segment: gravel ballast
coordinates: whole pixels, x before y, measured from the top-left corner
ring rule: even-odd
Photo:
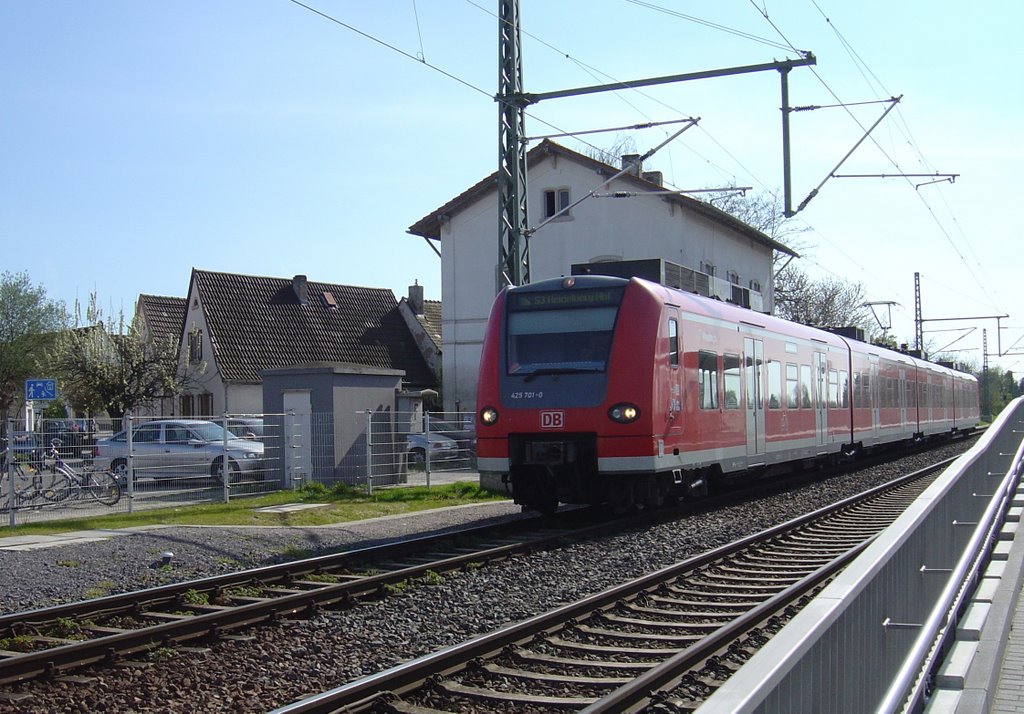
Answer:
[[[119,665],[89,669],[90,682],[39,681],[0,687],[0,695],[29,694],[27,698],[0,700],[0,712],[256,712],[265,711],[565,604],[787,520],[965,450],[959,442],[919,455],[710,513],[687,516],[671,523],[500,562],[476,570],[446,575],[443,580],[345,610],[325,611],[313,617],[249,631],[252,637],[222,640],[198,651],[173,652],[147,666]],[[0,611],[12,612],[265,565],[297,557],[372,545],[394,539],[522,516],[517,506],[503,502],[439,510],[328,527],[304,528],[173,527],[141,531],[104,540],[22,552],[0,551],[3,584]],[[171,568],[158,568],[163,551],[174,552]]]

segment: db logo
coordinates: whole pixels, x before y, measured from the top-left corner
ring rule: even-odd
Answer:
[[[540,411],[540,427],[543,429],[559,429],[564,428],[564,411]]]

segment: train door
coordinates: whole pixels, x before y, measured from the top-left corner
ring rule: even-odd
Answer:
[[[881,398],[885,398],[888,393],[884,385],[880,384],[879,367],[879,356],[871,354],[869,358],[870,362],[870,388],[872,431],[873,441],[877,442],[879,435]]]
[[[765,453],[765,420],[763,398],[763,368],[764,358],[763,341],[750,338],[744,338],[744,374],[746,413],[746,430],[747,452],[748,457],[761,456]]]
[[[673,305],[668,305],[665,312],[667,316],[669,371],[662,376],[665,382],[662,388],[664,392],[664,398],[668,405],[668,422],[664,438],[674,443],[680,436],[684,425],[681,416],[683,409],[683,399],[682,392],[684,384],[685,375],[682,365],[682,357],[683,353],[678,308]],[[664,439],[659,447],[659,455],[664,451]]]
[[[815,417],[817,441],[817,445],[822,446],[829,443],[828,428],[827,396],[828,382],[828,364],[826,354],[822,352],[814,352],[814,381],[815,393],[813,397],[815,406]]]
[[[907,420],[907,410],[906,369],[901,367],[899,370],[898,387],[899,412],[900,428],[900,432],[906,432]]]

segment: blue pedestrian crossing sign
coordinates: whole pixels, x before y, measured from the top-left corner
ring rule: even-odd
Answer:
[[[27,401],[40,400],[55,400],[57,395],[57,385],[55,379],[30,379],[25,381],[25,398]]]

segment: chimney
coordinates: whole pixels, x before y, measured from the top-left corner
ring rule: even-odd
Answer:
[[[644,180],[659,186],[663,186],[663,173],[660,171],[646,171],[642,173],[642,177]]]
[[[424,297],[423,286],[418,285],[418,280],[414,280],[414,285],[409,286],[408,301],[415,315],[420,315],[424,314]]]
[[[641,175],[642,167],[641,156],[638,154],[625,154],[621,156],[621,168],[626,169],[628,173],[638,177]]]
[[[301,305],[305,305],[308,304],[308,292],[307,277],[304,275],[294,275],[292,282],[292,286],[298,300]]]

